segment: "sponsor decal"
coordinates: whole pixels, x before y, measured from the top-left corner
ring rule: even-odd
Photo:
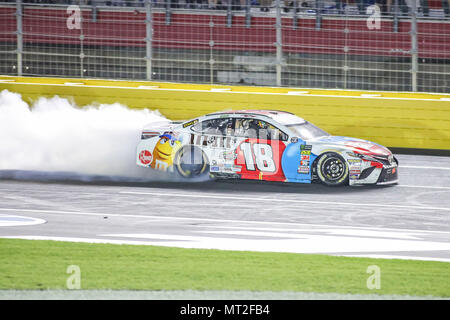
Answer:
[[[311,151],[312,149],[312,145],[306,145],[302,144],[301,146],[300,144],[300,150],[307,150]]]
[[[152,164],[152,166],[153,168],[158,170],[165,171],[167,170],[169,166],[168,162],[160,160],[161,159],[155,159],[155,160]]]
[[[301,150],[301,154],[303,157],[303,155],[307,156],[311,155],[311,151],[309,150]]]
[[[347,160],[350,165],[353,166],[361,166],[361,160],[357,159],[349,159]]]
[[[237,157],[237,155],[235,151],[233,150],[231,151],[225,151],[219,155],[225,160],[235,160]]]
[[[192,120],[183,124],[183,128],[185,128],[196,124],[200,121],[197,119],[193,120]]]
[[[361,170],[357,169],[352,169],[348,172],[351,174],[355,174],[359,175],[361,172]]]
[[[141,163],[145,165],[149,165],[151,163],[153,158],[152,153],[148,150],[142,150],[139,155],[139,159]]]
[[[211,166],[210,169],[211,172],[218,172],[220,170],[219,167],[220,166]]]
[[[170,167],[172,170],[173,160],[174,156],[179,148],[181,148],[181,142],[176,137],[169,133],[165,133],[159,137],[159,139],[154,148],[152,152],[148,151],[151,157],[149,159],[145,158],[145,154],[143,154],[145,162],[151,160],[150,166],[151,168],[163,171],[167,171]],[[148,164],[143,162],[142,162],[143,164]]]
[[[309,160],[302,160],[300,164],[302,166],[309,166],[310,164]]]
[[[309,166],[299,166],[297,172],[300,174],[309,174],[310,170]]]
[[[217,136],[201,135],[191,134],[190,143],[197,146],[205,146],[213,148],[231,148],[231,144],[237,142],[236,138],[235,138],[228,136]]]
[[[310,155],[301,155],[301,160],[310,160]]]

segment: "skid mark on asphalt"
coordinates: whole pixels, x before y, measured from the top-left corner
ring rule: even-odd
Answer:
[[[427,210],[450,211],[450,208],[429,206],[412,206],[406,205],[386,204],[372,203],[350,202],[326,201],[301,200],[295,199],[289,199],[254,197],[232,196],[225,196],[218,194],[197,194],[175,193],[147,192],[127,191],[120,191],[121,194],[147,195],[167,197],[175,197],[205,199],[227,200],[240,201],[238,200],[248,201],[267,202],[288,203],[311,204],[326,205],[349,206],[357,206],[369,208],[369,207],[390,208],[392,209]]]

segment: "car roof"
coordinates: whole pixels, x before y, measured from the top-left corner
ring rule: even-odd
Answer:
[[[206,115],[209,116],[213,115],[230,114],[237,114],[256,115],[261,115],[271,117],[281,114],[289,114],[293,115],[292,113],[284,111],[274,110],[260,110],[246,109],[244,110],[237,110],[221,111],[208,114]]]
[[[283,121],[279,121],[285,118],[291,118],[295,117],[297,119],[304,121],[303,119],[299,117],[292,113],[286,111],[272,110],[256,110],[247,109],[243,110],[236,110],[222,111],[208,114],[205,116],[210,116],[226,114],[240,115],[240,114],[244,115],[248,115],[263,116],[268,117],[278,122],[285,122]]]

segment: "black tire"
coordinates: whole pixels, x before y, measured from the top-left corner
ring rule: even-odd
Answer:
[[[210,172],[209,163],[206,154],[199,148],[195,146],[191,145],[186,145],[181,148],[175,155],[174,161],[174,165],[179,175],[184,178],[190,179],[199,178],[203,178],[209,176],[209,170]]]
[[[322,183],[329,186],[339,186],[348,184],[349,176],[349,169],[348,165],[346,161],[342,156],[337,153],[333,152],[326,152],[320,156],[316,166],[317,175]]]

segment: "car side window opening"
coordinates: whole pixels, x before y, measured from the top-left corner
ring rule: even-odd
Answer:
[[[330,134],[312,124],[312,123],[306,121],[302,123],[292,124],[285,125],[289,128],[289,129],[293,131],[295,135],[299,136],[302,140],[309,140],[320,137],[325,136],[329,136]]]
[[[287,141],[288,136],[282,131],[271,124],[265,121],[257,119],[247,118],[237,118],[235,124],[235,135],[238,136],[250,138],[255,138],[269,140],[276,140]]]
[[[192,130],[203,134],[212,135],[217,135],[228,136],[233,135],[234,129],[234,118],[220,118],[218,119],[211,119],[205,120],[199,123],[192,127]]]

